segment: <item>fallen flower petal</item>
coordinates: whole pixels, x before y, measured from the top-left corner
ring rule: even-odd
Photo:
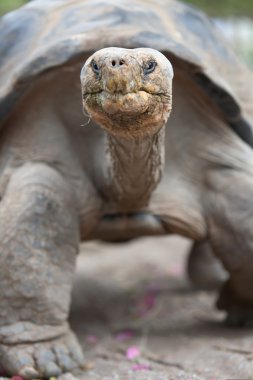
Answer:
[[[151,368],[149,364],[136,364],[134,365],[130,368],[134,371],[147,370],[151,370]]]
[[[131,360],[139,356],[140,356],[140,351],[138,347],[136,346],[132,346],[128,348],[126,354],[127,359]]]

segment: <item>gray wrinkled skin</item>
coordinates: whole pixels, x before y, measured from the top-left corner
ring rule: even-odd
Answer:
[[[67,323],[75,263],[80,241],[98,238],[115,242],[146,235],[180,234],[196,241],[189,262],[189,271],[194,282],[205,287],[219,286],[229,276],[220,293],[218,307],[227,311],[227,322],[233,325],[253,325],[253,234],[252,230],[253,160],[249,125],[253,123],[252,102],[253,77],[222,42],[203,15],[172,0],[148,1],[148,8],[139,0],[124,1],[115,8],[112,1],[82,0],[52,2],[39,0],[32,2],[16,13],[7,16],[0,22],[0,30],[8,37],[1,42],[1,60],[0,113],[2,117],[0,137],[0,364],[9,375],[18,374],[28,379],[58,376],[82,364],[83,358],[79,345]],[[201,265],[196,256],[202,256],[204,268],[211,276],[201,275]],[[10,49],[6,41],[12,41],[14,34],[19,42]],[[213,261],[213,255],[226,268],[227,274]],[[41,16],[43,28],[31,22]],[[157,47],[164,55],[153,49],[139,48],[139,46]],[[154,70],[146,71],[150,62],[155,62]],[[109,44],[123,48],[104,48]],[[23,29],[23,41],[17,38]],[[35,29],[32,34],[27,25]],[[207,31],[202,41],[202,31]],[[48,6],[48,12],[40,11]],[[16,23],[13,30],[12,17]]]

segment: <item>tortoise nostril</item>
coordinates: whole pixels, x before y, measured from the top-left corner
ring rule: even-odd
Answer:
[[[117,66],[121,66],[125,64],[125,60],[123,59],[114,59],[111,61],[111,65],[114,67]]]

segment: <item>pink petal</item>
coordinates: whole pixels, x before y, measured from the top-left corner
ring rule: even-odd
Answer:
[[[117,341],[122,342],[126,341],[130,339],[134,336],[134,332],[131,330],[122,330],[124,331],[121,331],[116,335],[116,339]]]
[[[98,337],[95,335],[91,334],[86,336],[86,341],[91,344],[96,344],[98,341]]]
[[[146,370],[150,370],[151,368],[149,364],[136,364],[134,365],[130,368],[134,371]]]
[[[132,346],[128,348],[126,354],[127,359],[131,360],[139,356],[140,356],[140,351],[138,347],[136,346]]]

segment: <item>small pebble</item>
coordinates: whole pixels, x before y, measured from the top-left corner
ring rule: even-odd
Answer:
[[[95,367],[94,363],[90,362],[87,362],[81,366],[81,369],[85,371],[88,371],[94,368]]]

